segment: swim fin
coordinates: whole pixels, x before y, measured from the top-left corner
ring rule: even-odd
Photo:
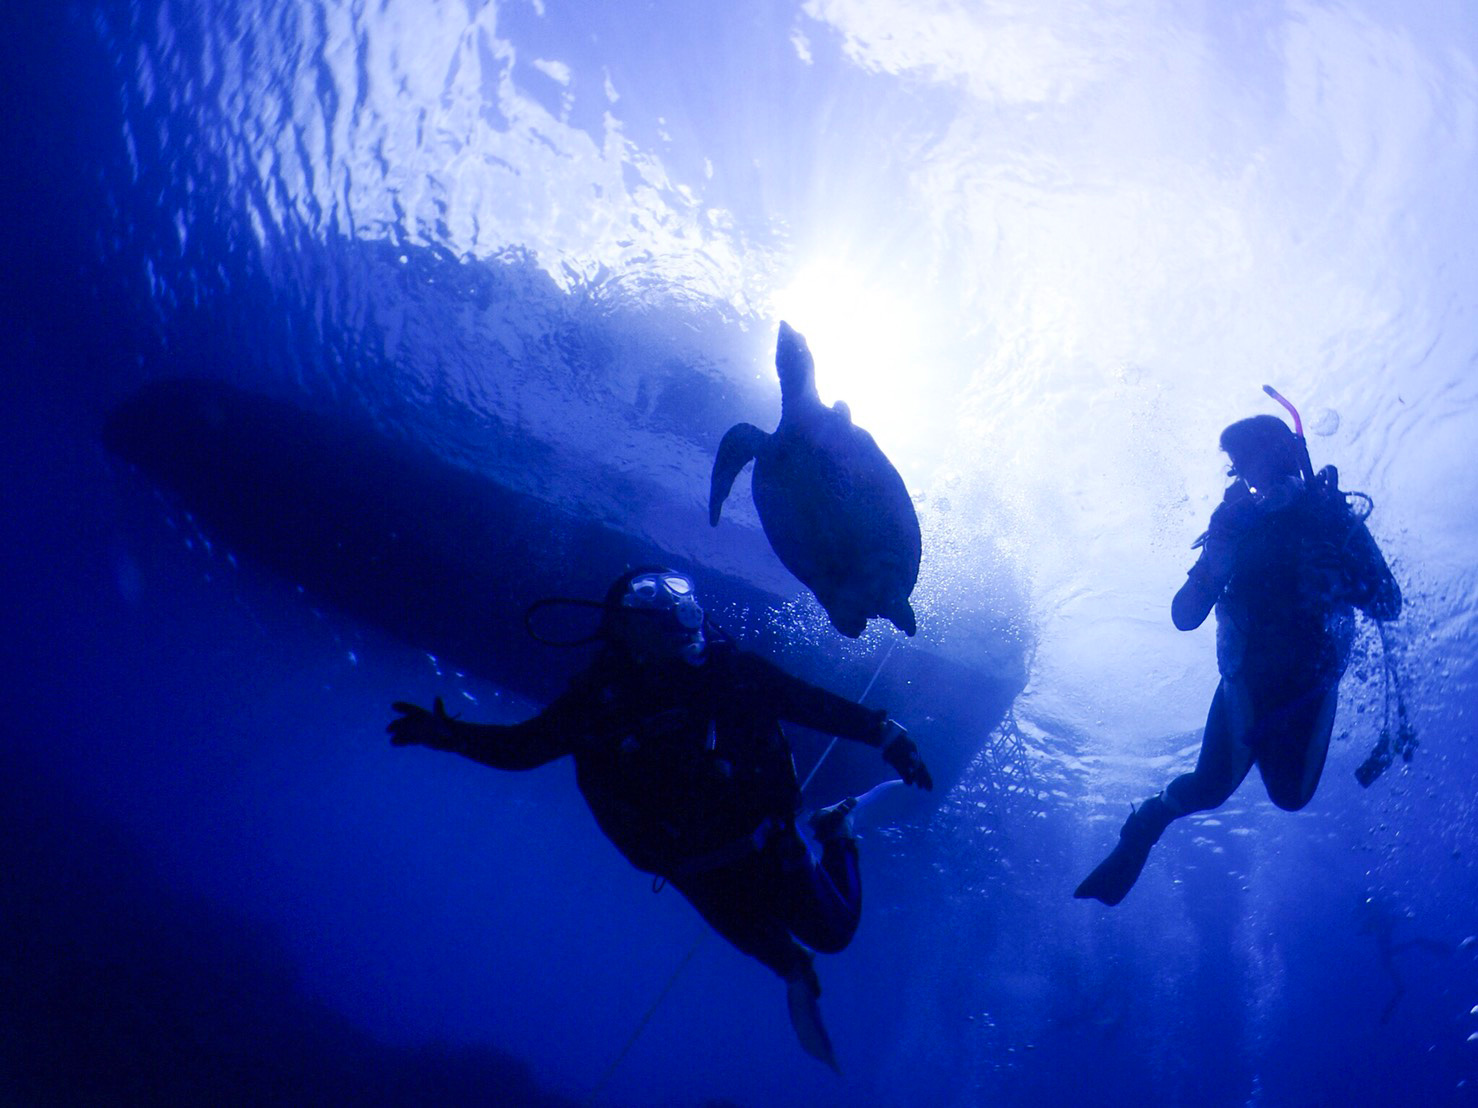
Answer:
[[[805,973],[787,982],[787,1001],[790,1019],[801,1046],[811,1055],[841,1074],[832,1045],[821,1018],[818,1001],[821,990],[814,971],[809,965]]]
[[[818,810],[809,818],[808,823],[817,842],[823,844],[836,839],[855,840],[856,836],[852,825],[851,814],[858,805],[858,800],[853,797],[846,797],[840,803]]]
[[[816,841],[822,845],[833,839],[856,839],[856,834],[853,828],[853,817],[867,808],[891,789],[904,787],[904,781],[897,779],[890,779],[855,797],[847,797],[836,804],[816,810],[806,821]]]
[[[1120,832],[1120,840],[1108,857],[1087,876],[1074,892],[1075,899],[1097,899],[1111,907],[1121,902],[1136,882],[1146,862],[1151,849],[1178,813],[1157,794],[1144,802],[1127,818]]]
[[[891,778],[874,786],[856,798],[856,807],[858,811],[865,809],[888,792],[906,785],[901,779]]]

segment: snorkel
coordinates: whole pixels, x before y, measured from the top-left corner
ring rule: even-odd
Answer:
[[[1298,444],[1300,469],[1306,485],[1311,490],[1314,486],[1314,473],[1300,416],[1295,406],[1271,386],[1264,384],[1263,391],[1287,410],[1293,419],[1295,433]]]

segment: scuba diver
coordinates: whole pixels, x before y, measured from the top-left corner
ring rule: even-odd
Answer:
[[[1182,632],[1198,628],[1215,606],[1217,658],[1221,678],[1211,704],[1196,766],[1131,812],[1111,853],[1076,889],[1074,895],[1117,905],[1137,880],[1152,847],[1174,819],[1222,806],[1256,764],[1269,797],[1281,810],[1298,811],[1312,799],[1324,766],[1337,703],[1338,686],[1348,661],[1355,607],[1376,622],[1398,618],[1402,595],[1365,523],[1338,488],[1338,474],[1331,465],[1314,475],[1296,410],[1270,387],[1264,389],[1294,415],[1297,434],[1275,415],[1260,415],[1233,423],[1221,433],[1220,447],[1230,458],[1233,481],[1196,544],[1201,553],[1171,605],[1172,621]]]
[[[1372,935],[1375,941],[1380,964],[1392,981],[1392,994],[1383,1009],[1380,1018],[1382,1024],[1388,1024],[1406,991],[1406,983],[1396,964],[1396,955],[1415,949],[1424,951],[1435,958],[1446,958],[1456,954],[1459,948],[1455,943],[1419,936],[1396,942],[1393,937],[1397,924],[1405,917],[1386,896],[1373,895],[1361,899],[1357,912],[1360,932]]]
[[[861,914],[858,851],[849,818],[858,801],[850,797],[811,816],[810,828],[821,849],[818,861],[795,824],[802,800],[790,746],[779,722],[784,720],[880,748],[883,758],[906,783],[931,790],[932,778],[906,730],[887,716],[793,677],[758,655],[747,652],[706,619],[689,576],[650,565],[627,571],[612,584],[601,607],[600,652],[564,693],[530,720],[512,725],[474,724],[448,716],[439,697],[431,710],[398,701],[388,729],[396,746],[419,745],[455,753],[500,770],[532,769],[569,754],[574,760],[577,783],[602,831],[634,866],[674,885],[714,929],[741,951],[759,960],[786,981],[790,1017],[803,1048],[835,1069],[836,1061],[816,1003],[821,991],[811,952],[839,953],[851,941]]]

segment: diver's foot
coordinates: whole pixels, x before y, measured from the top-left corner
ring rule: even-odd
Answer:
[[[1174,816],[1173,810],[1158,795],[1149,799],[1130,815],[1120,832],[1120,840],[1108,857],[1083,880],[1074,892],[1075,899],[1096,899],[1109,906],[1114,906],[1121,902],[1136,882],[1146,863],[1150,851]]]
[[[821,1018],[818,1001],[820,993],[819,983],[813,970],[808,965],[807,972],[787,981],[787,1002],[790,1019],[800,1044],[806,1052],[840,1073],[832,1045]]]
[[[836,804],[818,810],[810,817],[809,824],[817,841],[823,844],[838,839],[855,839],[850,815],[859,803],[855,797],[847,797]]]

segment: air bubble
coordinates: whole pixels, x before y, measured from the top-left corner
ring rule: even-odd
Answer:
[[[1316,435],[1323,437],[1335,434],[1339,429],[1341,420],[1337,412],[1325,407],[1314,414],[1309,423],[1309,429]]]

